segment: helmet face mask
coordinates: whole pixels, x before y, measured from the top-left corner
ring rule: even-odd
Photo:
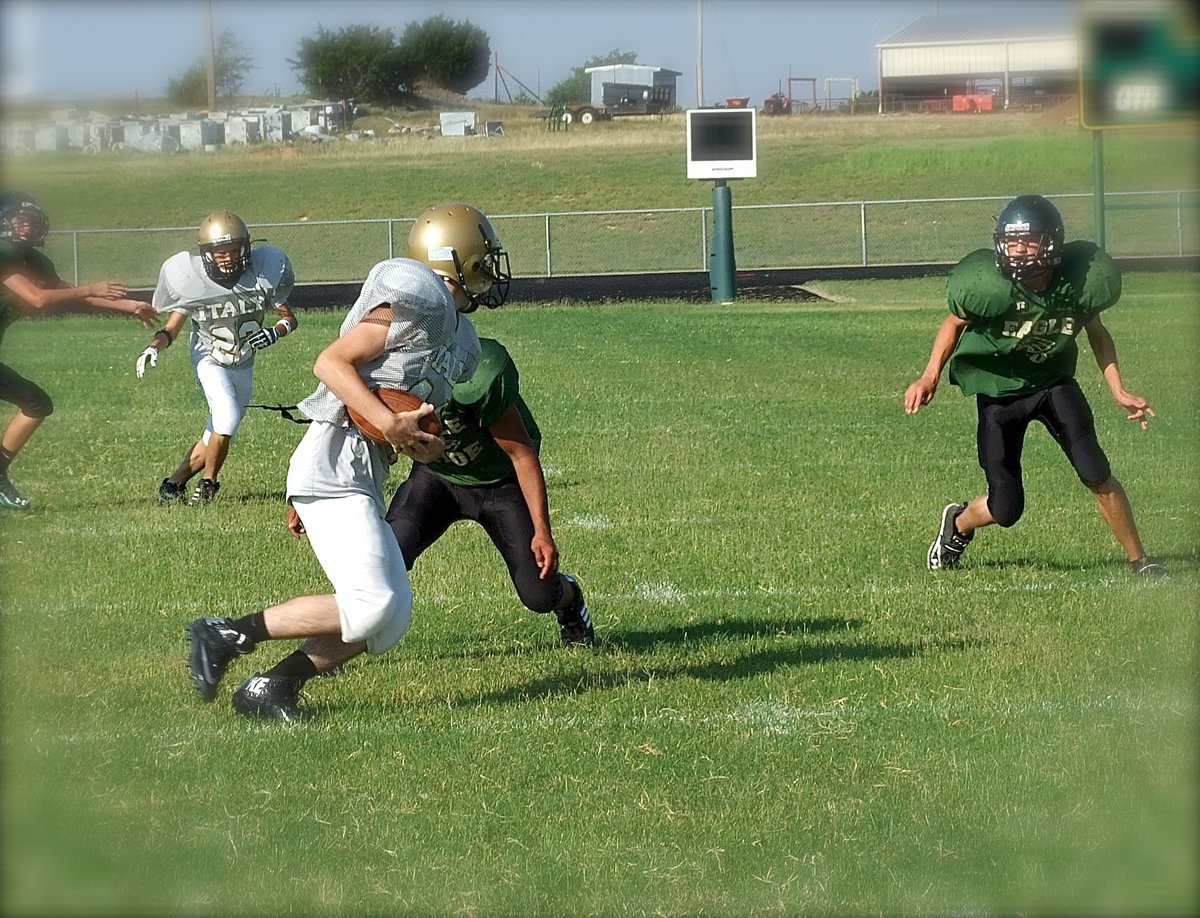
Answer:
[[[49,219],[33,197],[23,192],[6,192],[0,198],[0,237],[21,248],[39,247],[43,245],[50,226]]]
[[[475,207],[461,203],[438,205],[419,216],[410,232],[408,249],[409,257],[426,264],[440,276],[459,286],[468,298],[468,305],[460,311],[471,312],[481,306],[496,308],[506,302],[511,278],[508,256],[488,218]]]
[[[1002,275],[1012,280],[1021,281],[1054,268],[1061,263],[1065,234],[1065,227],[1060,213],[1048,199],[1039,195],[1022,195],[1009,202],[998,216],[993,238],[997,268]],[[1031,250],[1024,254],[1011,252],[1011,245],[1025,241]]]
[[[205,271],[212,281],[227,287],[232,287],[249,267],[251,260],[251,243],[249,230],[240,217],[230,211],[217,211],[208,215],[201,224],[198,233],[198,247]],[[231,245],[237,246],[232,261],[224,257],[219,262],[215,254],[217,250],[225,251]]]

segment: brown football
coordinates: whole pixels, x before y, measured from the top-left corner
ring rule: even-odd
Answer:
[[[421,399],[404,390],[385,388],[378,388],[371,391],[395,413],[414,410],[423,404]],[[390,446],[380,430],[352,409],[347,408],[350,419],[366,437],[383,446]],[[436,435],[441,433],[441,424],[435,412],[426,415],[419,420],[420,430]]]

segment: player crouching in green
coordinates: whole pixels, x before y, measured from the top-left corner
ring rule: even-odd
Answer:
[[[1093,492],[1101,514],[1126,553],[1131,572],[1142,577],[1166,578],[1165,566],[1146,555],[1134,521],[1131,505],[1097,439],[1092,411],[1075,378],[1078,351],[1076,336],[1084,329],[1094,357],[1116,401],[1144,431],[1155,414],[1146,399],[1128,392],[1123,385],[1114,342],[1100,317],[1121,295],[1121,274],[1111,258],[1090,241],[1064,242],[1065,229],[1060,213],[1047,198],[1037,195],[1020,195],[1000,212],[994,234],[994,251],[980,248],[955,265],[947,282],[950,313],[937,331],[925,373],[905,391],[905,413],[914,414],[934,398],[943,367],[949,362],[949,380],[978,401],[977,447],[989,490],[966,504],[952,503],[944,508],[939,531],[928,552],[929,570],[956,568],[977,529],[994,523],[1011,528],[1026,508],[1020,456],[1029,424],[1035,420],[1043,424],[1067,456],[1081,481]]]
[[[413,463],[410,474],[393,495],[386,518],[395,533],[408,567],[457,520],[472,520],[483,527],[505,561],[511,579],[523,604],[534,613],[556,613],[562,644],[569,646],[592,646],[595,641],[594,629],[580,586],[574,577],[558,572],[559,553],[551,531],[545,480],[539,457],[541,433],[519,390],[519,373],[507,350],[494,339],[481,338],[482,353],[478,368],[469,380],[455,385],[451,399],[441,410],[446,457],[430,464]]]

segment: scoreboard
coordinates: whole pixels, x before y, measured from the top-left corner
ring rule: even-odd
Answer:
[[[1084,6],[1081,27],[1080,122],[1087,129],[1160,126],[1193,122],[1200,118],[1200,21],[1195,4],[1176,0],[1140,0],[1136,2],[1107,3],[1099,2]]]

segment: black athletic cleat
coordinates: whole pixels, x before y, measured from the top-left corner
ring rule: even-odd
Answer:
[[[1156,559],[1149,556],[1145,556],[1129,562],[1130,570],[1134,575],[1148,579],[1169,579],[1170,575],[1165,566]]]
[[[195,688],[203,701],[211,702],[215,697],[219,683],[234,656],[247,654],[255,649],[255,644],[245,635],[235,629],[228,618],[199,618],[186,627],[190,642],[189,667]]]
[[[9,479],[7,473],[0,473],[0,507],[12,510],[27,510],[30,506],[30,501],[19,492]]]
[[[206,478],[201,478],[196,486],[192,496],[191,503],[198,506],[206,505],[212,502],[216,497],[220,487],[220,482]]]
[[[236,712],[246,717],[288,721],[306,720],[307,714],[299,708],[299,693],[304,680],[292,677],[255,674],[238,688],[232,696],[232,706]]]
[[[565,646],[595,646],[595,636],[593,624],[589,614],[582,590],[574,577],[563,574],[564,578],[574,586],[578,594],[578,602],[569,610],[556,610],[555,614],[559,624],[561,640]]]
[[[944,508],[938,535],[931,545],[928,554],[928,566],[931,571],[957,568],[961,557],[973,537],[963,536],[955,527],[955,520],[966,508],[965,504],[951,503]]]
[[[161,504],[168,504],[183,499],[186,494],[186,484],[177,484],[167,479],[163,479],[158,490],[158,502]]]

